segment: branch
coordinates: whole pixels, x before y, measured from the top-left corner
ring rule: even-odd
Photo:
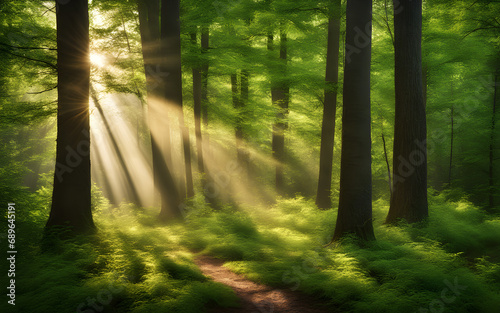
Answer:
[[[467,9],[467,10],[472,8],[475,4],[476,4],[481,0],[475,0]],[[486,3],[484,4],[496,3],[500,2],[500,1],[490,0]]]
[[[7,44],[0,42],[0,46],[1,45],[12,48],[18,49],[35,50],[48,50],[57,51],[57,48],[38,47],[25,47],[15,46]]]
[[[29,92],[26,94],[41,94],[55,89],[59,86],[57,85],[55,85],[55,86],[45,90],[38,92]]]
[[[389,33],[391,38],[391,40],[393,47],[395,46],[394,37],[389,23],[388,10],[387,4],[387,0],[384,1],[385,14],[385,18],[384,20]]]
[[[0,51],[2,51],[12,55],[15,56],[29,60],[36,62],[42,63],[45,64],[51,68],[52,68],[55,70],[57,70],[57,66],[49,62],[41,60],[31,58],[26,56],[20,55],[13,53],[10,51],[2,49],[0,49]]]
[[[49,7],[42,3],[41,5],[46,9],[47,9],[46,11],[42,13],[42,16],[46,14],[45,13],[49,12],[49,11],[55,14],[56,12],[56,5],[52,6],[54,7]]]
[[[486,27],[479,27],[468,32],[462,37],[462,39],[465,38],[471,34],[477,31],[491,29],[500,29],[500,27],[498,26],[490,26]]]
[[[479,0],[475,0],[467,9],[468,10],[472,8]]]
[[[302,8],[305,6],[300,6],[302,7],[299,7],[291,9],[286,9],[282,11],[287,13],[300,11],[301,12],[305,12],[310,11],[324,13],[322,14],[328,15],[327,11],[323,8],[319,7],[306,8]]]

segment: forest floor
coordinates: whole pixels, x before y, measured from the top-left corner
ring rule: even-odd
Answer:
[[[305,312],[312,313],[320,313],[333,312],[324,305],[322,305],[316,299],[299,292],[290,290],[273,288],[269,286],[258,284],[247,279],[243,276],[232,272],[223,265],[225,261],[208,256],[199,256],[195,261],[203,273],[215,281],[226,285],[232,288],[240,300],[240,307],[236,308],[227,308],[215,307],[208,311],[211,313],[228,313],[232,312],[255,313],[279,313],[283,312],[292,313],[301,313]]]

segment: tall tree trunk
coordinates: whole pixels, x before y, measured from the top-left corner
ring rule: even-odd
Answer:
[[[202,67],[201,72],[202,77],[201,94],[201,103],[202,111],[203,123],[206,129],[208,126],[208,84],[209,66],[209,62],[205,61]],[[207,53],[209,49],[209,30],[207,27],[203,27],[201,31],[202,31],[201,36],[201,43],[202,53]],[[208,138],[206,141],[208,142]]]
[[[343,118],[340,187],[340,195],[337,220],[333,240],[337,240],[346,234],[353,234],[364,240],[375,240],[372,223],[371,137],[370,90],[371,35],[372,7],[372,1],[362,0],[351,0],[347,2],[346,21],[346,55],[344,75],[343,98]]]
[[[164,79],[162,100],[166,102],[166,106],[173,109],[177,115],[182,142],[184,158],[185,176],[185,183],[186,193],[180,196],[181,198],[192,197],[194,193],[191,164],[191,158],[189,134],[188,128],[184,125],[184,118],[182,100],[182,82],[181,59],[180,19],[180,0],[161,0],[161,43],[163,72],[169,74]]]
[[[58,104],[56,164],[54,179],[52,202],[50,215],[46,225],[47,231],[66,226],[74,233],[83,233],[95,230],[91,209],[90,129],[89,118],[89,86],[90,78],[88,2],[84,0],[73,0],[64,4],[56,3],[58,59]]]
[[[243,132],[243,120],[248,117],[246,115],[248,111],[249,89],[249,73],[247,69],[242,69],[240,75],[240,111],[238,112],[239,116],[238,118],[242,134],[240,144],[240,153],[238,157],[240,165],[244,170],[244,174],[248,174],[249,170],[249,153],[247,148],[247,144]]]
[[[426,62],[423,62],[422,68],[422,72],[423,96],[423,100],[424,108],[426,108],[427,101],[428,83],[428,67]]]
[[[147,87],[147,94],[149,125],[151,137],[152,155],[153,171],[155,190],[160,193],[160,207],[161,205],[160,217],[164,219],[177,218],[181,216],[179,209],[181,202],[175,181],[169,168],[170,160],[170,132],[167,120],[166,111],[159,100],[162,88],[162,81],[165,76],[164,72],[161,71],[159,59],[159,42],[160,38],[159,21],[160,16],[159,7],[159,0],[138,0],[138,8],[140,24],[141,39]]]
[[[198,170],[200,173],[204,173],[203,146],[202,140],[201,123],[201,116],[202,108],[201,104],[202,96],[202,76],[200,68],[194,66],[192,70],[193,82],[193,94],[194,102],[193,106],[195,125],[195,132],[197,152],[197,158]],[[191,34],[191,40],[194,45],[197,45],[197,36],[196,32]]]
[[[403,0],[400,4],[404,9],[394,15],[395,45],[395,88],[396,98],[394,148],[393,152],[394,190],[386,223],[394,223],[402,218],[410,223],[421,221],[428,217],[427,184],[426,122],[422,72],[421,44],[422,22],[422,0]]]
[[[491,127],[490,143],[489,150],[489,208],[494,208],[495,189],[494,178],[494,148],[496,121],[496,104],[497,94],[498,78],[499,74],[497,73],[495,76],[495,80],[493,100],[492,118]]]
[[[388,176],[388,182],[390,194],[390,197],[392,197],[393,192],[393,188],[392,179],[389,161],[386,145],[385,137],[383,133],[382,132],[382,137],[384,153],[384,156],[386,164]]]
[[[326,209],[331,208],[331,191],[332,169],[335,128],[336,110],[338,79],[339,50],[340,32],[341,0],[335,0],[331,9],[330,17],[328,25],[328,35],[327,50],[326,71],[325,80],[327,85],[325,89],[321,139],[319,176],[316,202],[317,208]]]
[[[244,136],[243,127],[244,113],[242,112],[244,105],[248,99],[248,79],[247,77],[248,73],[243,74],[243,70],[240,75],[239,84],[238,81],[238,74],[236,73],[231,74],[232,103],[237,112],[235,127],[235,134],[237,155],[238,165],[242,168],[246,168],[246,154],[244,146]]]
[[[280,57],[279,72],[282,76],[278,79],[272,82],[272,90],[271,90],[273,106],[277,106],[276,120],[273,126],[272,143],[272,148],[273,156],[276,162],[275,183],[278,194],[283,195],[285,190],[284,167],[285,151],[284,132],[287,127],[286,120],[288,112],[289,100],[289,91],[288,82],[286,81],[287,61],[287,39],[286,32],[282,29],[280,32]],[[268,37],[268,49],[273,46],[272,37]]]

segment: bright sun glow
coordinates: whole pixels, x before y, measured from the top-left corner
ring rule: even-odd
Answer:
[[[98,67],[104,67],[106,64],[106,57],[100,54],[94,53],[90,53],[90,62],[94,65]]]

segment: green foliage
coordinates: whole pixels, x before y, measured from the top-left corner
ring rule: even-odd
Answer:
[[[186,124],[193,129],[191,68],[209,62],[209,126],[202,129],[225,163],[235,155],[234,128],[238,115],[244,114],[243,129],[252,157],[251,180],[239,179],[255,200],[267,199],[274,177],[271,149],[271,129],[276,113],[271,104],[270,86],[273,79],[289,83],[291,98],[286,134],[286,172],[289,195],[300,196],[279,199],[274,205],[255,205],[221,202],[219,211],[207,204],[201,192],[185,203],[186,224],[159,225],[156,207],[143,208],[131,204],[111,205],[97,185],[92,189],[92,207],[99,233],[91,238],[47,241],[41,252],[43,229],[49,215],[54,165],[56,96],[55,13],[46,1],[0,1],[0,199],[16,203],[19,252],[16,312],[69,312],[89,308],[88,298],[111,297],[102,308],[109,312],[201,312],[212,305],[235,306],[236,300],[232,290],[203,276],[193,261],[196,252],[226,259],[226,266],[250,279],[278,287],[296,289],[319,296],[342,312],[395,312],[439,309],[444,302],[443,312],[496,312],[500,302],[500,253],[500,219],[483,211],[490,186],[488,180],[490,144],[494,147],[494,190],[500,189],[498,118],[492,119],[493,88],[491,75],[499,69],[498,1],[424,1],[423,59],[427,80],[427,112],[429,143],[429,184],[438,191],[431,190],[429,221],[419,225],[383,226],[388,207],[387,171],[381,137],[384,133],[391,165],[394,115],[394,93],[391,0],[386,13],[385,2],[374,2],[372,77],[372,144],[375,230],[378,240],[361,246],[352,238],[324,247],[330,240],[335,222],[335,210],[318,211],[312,199],[316,191],[327,31],[328,1],[194,1],[182,1],[183,88]],[[146,104],[146,90],[136,1],[93,1],[91,5],[91,51],[105,58],[105,66],[92,66],[92,82],[100,92],[125,94],[118,103],[124,107],[130,93]],[[241,112],[232,108],[230,75],[243,70],[250,72],[248,105]],[[342,99],[339,87],[333,172],[333,204],[338,202]],[[278,46],[280,27],[287,32],[288,63],[286,77],[280,70]],[[190,35],[205,28],[210,32],[210,49],[204,53],[192,43]],[[452,107],[454,111],[454,157],[449,181]],[[143,113],[130,104],[126,115],[140,121]],[[149,140],[147,126],[141,122],[138,133],[144,141]],[[274,34],[275,51],[267,52],[267,35]],[[454,295],[449,284],[467,287]],[[0,235],[6,234],[4,209]],[[340,81],[344,54],[341,50]],[[200,179],[196,181],[199,190],[203,190]]]
[[[226,265],[233,271],[243,274],[250,279],[274,286],[299,290],[325,298],[342,311],[351,312],[398,312],[410,310],[428,309],[440,300],[443,292],[453,300],[445,304],[445,312],[495,312],[500,300],[497,290],[500,285],[498,273],[498,255],[496,247],[500,244],[500,220],[490,218],[467,201],[449,203],[443,200],[443,196],[431,197],[431,215],[426,225],[413,225],[387,226],[382,224],[388,208],[388,204],[379,199],[374,206],[375,226],[378,241],[361,246],[347,237],[341,244],[335,243],[325,248],[331,237],[331,230],[334,223],[334,211],[318,211],[312,202],[301,198],[280,200],[274,207],[260,209],[253,207],[228,217],[228,212],[217,212],[189,223],[184,241],[186,245],[229,261]],[[450,290],[450,286],[459,286],[455,295]]]
[[[230,288],[208,280],[193,262],[193,255],[179,244],[184,230],[180,225],[168,227],[140,224],[149,222],[145,217],[154,214],[151,210],[125,205],[112,209],[99,194],[98,190],[94,190],[94,207],[100,207],[94,215],[100,233],[91,237],[80,237],[69,240],[53,242],[51,247],[43,252],[38,248],[45,218],[19,221],[19,245],[23,251],[18,255],[16,276],[17,294],[15,311],[8,312],[67,312],[93,310],[89,299],[96,301],[97,305],[107,312],[156,312],[161,309],[171,312],[203,312],[205,307],[217,305],[234,306],[236,298]],[[42,191],[39,196],[33,196],[33,202],[16,204],[19,208],[27,211],[46,201]]]

